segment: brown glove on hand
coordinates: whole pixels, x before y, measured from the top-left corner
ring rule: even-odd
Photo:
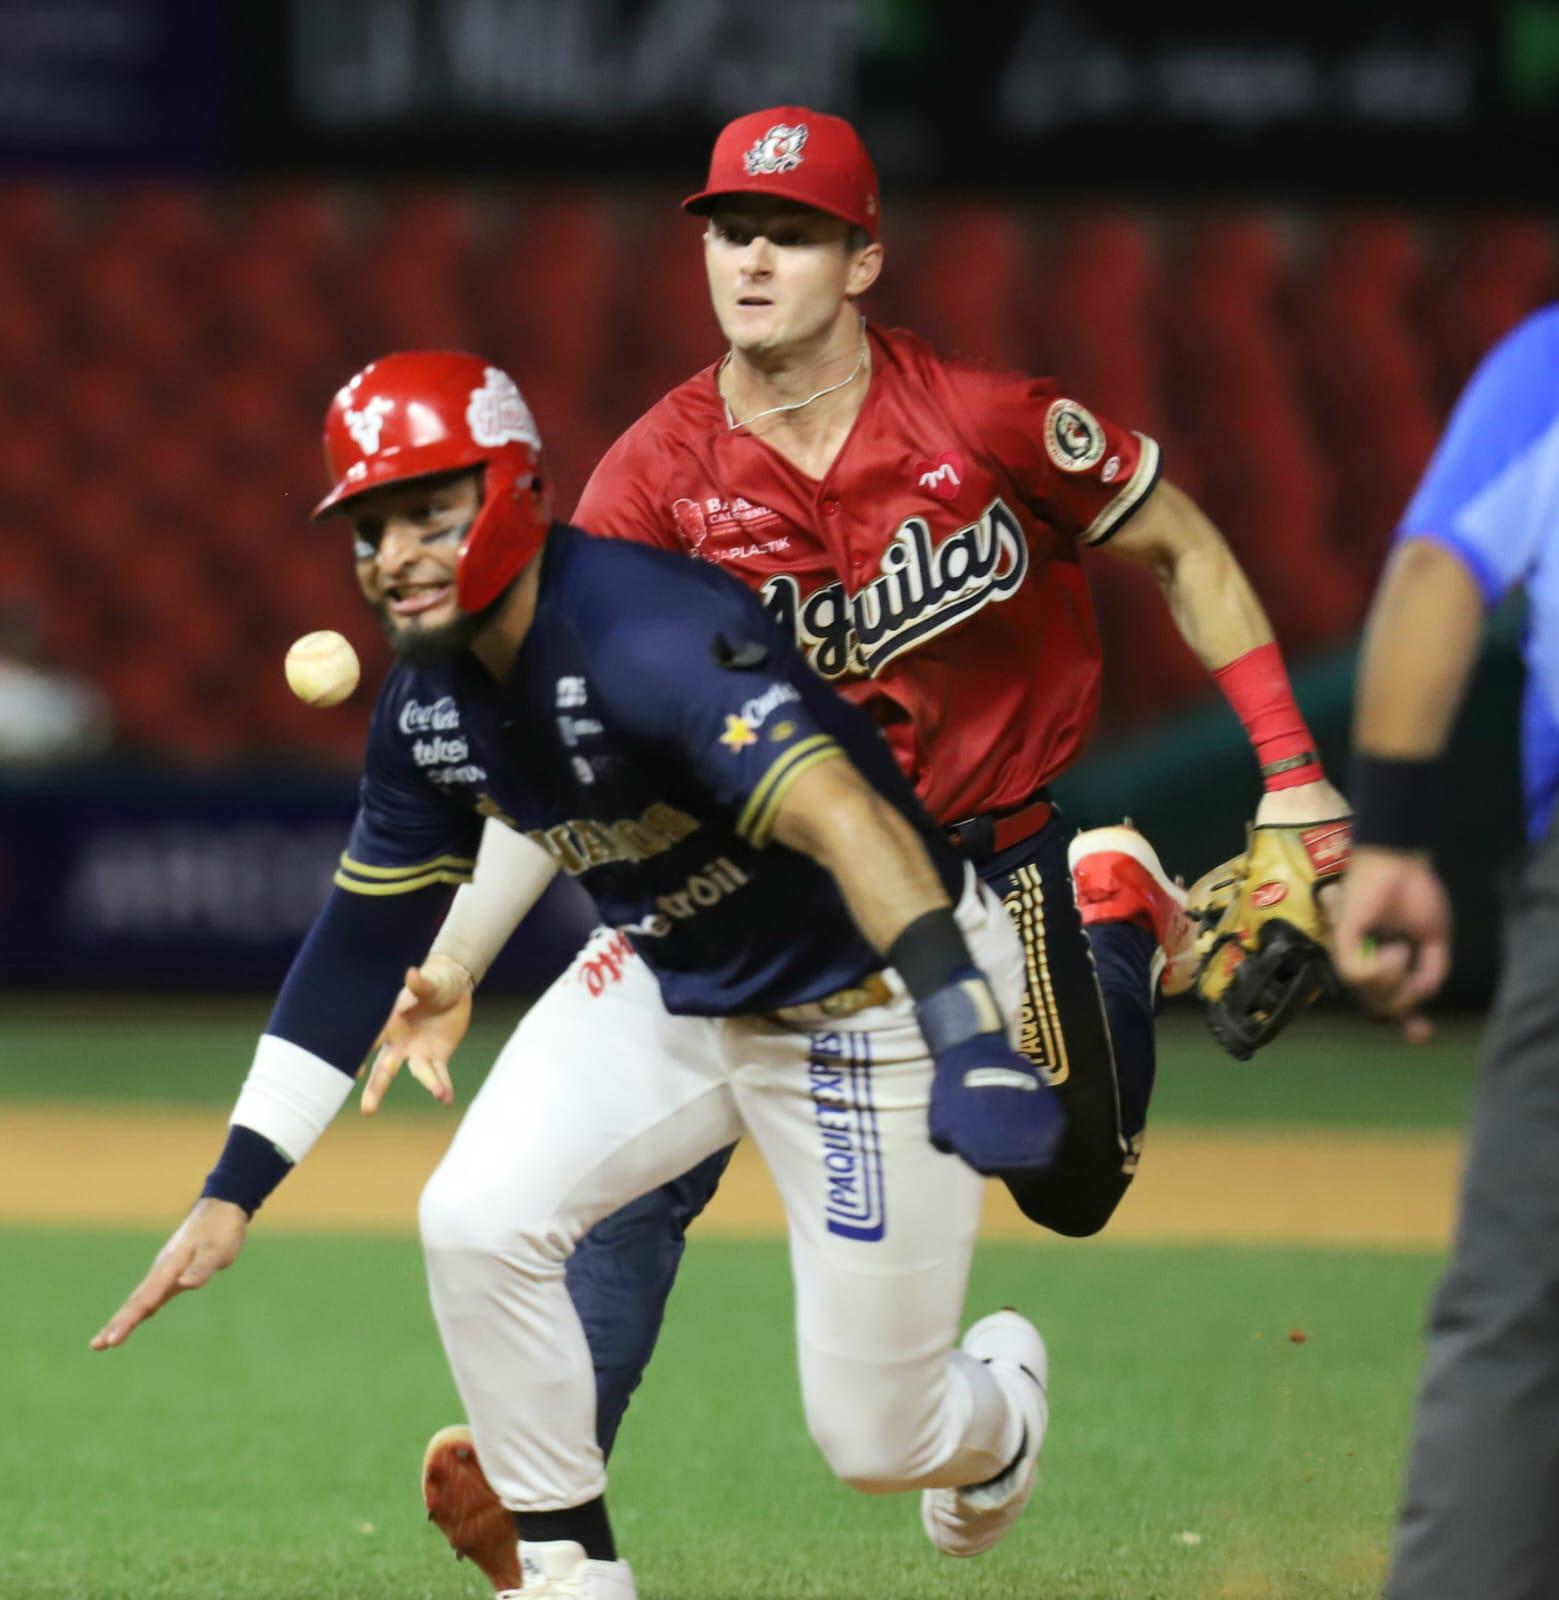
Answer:
[[[1246,1059],[1272,1039],[1333,980],[1329,932],[1318,894],[1345,871],[1351,850],[1352,818],[1341,817],[1305,825],[1256,825],[1250,831],[1247,852],[1206,873],[1189,891],[1187,911],[1201,926],[1196,945],[1201,958],[1194,987],[1208,1006],[1208,1024],[1217,1042],[1236,1059]]]

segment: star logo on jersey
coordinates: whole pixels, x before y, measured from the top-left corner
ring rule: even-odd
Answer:
[[[726,715],[725,730],[719,737],[719,743],[726,746],[732,753],[738,753],[743,749],[757,742],[757,735],[750,723],[744,717],[733,714]]]
[[[950,502],[956,498],[965,476],[965,465],[961,456],[957,452],[949,450],[941,453],[933,460],[921,459],[916,461],[913,468],[918,484],[940,500]]]

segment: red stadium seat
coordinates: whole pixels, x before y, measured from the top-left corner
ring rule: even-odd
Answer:
[[[1422,279],[1421,244],[1415,228],[1397,218],[1378,218],[1345,223],[1332,232],[1303,278],[1297,309],[1298,325],[1304,334],[1303,359],[1323,447],[1340,483],[1334,550],[1355,565],[1359,584],[1372,585],[1392,530],[1433,447],[1440,419],[1434,400],[1433,364],[1414,320]]]
[[[349,293],[335,304],[342,323],[357,330],[379,354],[408,348],[465,349],[480,342],[472,312],[476,220],[471,205],[451,195],[437,192],[415,192],[390,198],[381,209],[375,228],[358,248],[356,269],[344,285]]]
[[[696,219],[672,210],[642,220],[634,235],[642,248],[636,251],[633,272],[624,282],[622,339],[636,375],[633,385],[614,384],[611,398],[614,428],[626,427],[650,399],[655,399],[719,359],[726,347],[711,304],[700,227]]]
[[[1448,405],[1479,361],[1499,339],[1536,307],[1559,297],[1559,247],[1552,224],[1526,219],[1479,219],[1458,226],[1447,243],[1447,266],[1430,283],[1425,312],[1439,366],[1439,403]]]
[[[1055,229],[1029,302],[1028,339],[1043,354],[1034,361],[1090,407],[1157,435],[1163,427],[1156,358],[1157,263],[1146,228],[1125,217],[1099,214],[1079,217],[1064,228]]]
[[[940,209],[933,223],[923,231],[915,257],[912,325],[946,353],[993,366],[1016,367],[1021,361],[1025,288],[1034,271],[1033,249],[1024,220],[1005,205],[964,203]]]

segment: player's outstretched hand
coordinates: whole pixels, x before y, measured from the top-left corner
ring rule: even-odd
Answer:
[[[472,1010],[473,981],[466,969],[446,956],[434,954],[419,968],[408,969],[403,986],[380,1036],[379,1046],[361,1095],[362,1114],[373,1116],[403,1062],[436,1100],[449,1107],[455,1099],[448,1063],[468,1029]]]
[[[1423,1042],[1432,1030],[1418,1009],[1439,990],[1450,970],[1451,910],[1446,892],[1427,856],[1409,852],[1363,847],[1354,851],[1333,917],[1336,965],[1342,978],[1356,989],[1364,1009],[1372,1015],[1400,1021],[1409,1042]]]
[[[232,1264],[244,1244],[249,1217],[242,1207],[227,1201],[203,1197],[161,1249],[148,1273],[90,1343],[93,1350],[105,1350],[123,1344],[133,1331],[177,1295],[204,1286],[214,1274]]]
[[[935,1060],[929,1112],[929,1140],[938,1151],[957,1155],[982,1176],[1040,1172],[1052,1162],[1065,1126],[1065,1114],[1053,1090],[1041,1079],[1032,1064],[1008,1044],[994,996],[982,974],[970,971],[917,1006],[917,1018]]]

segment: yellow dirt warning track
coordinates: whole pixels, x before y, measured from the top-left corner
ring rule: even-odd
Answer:
[[[1460,1140],[1444,1133],[1391,1134],[1288,1128],[1196,1130],[1169,1127],[1150,1135],[1138,1180],[1099,1242],[1296,1244],[1439,1251],[1450,1241]],[[169,1228],[189,1205],[225,1134],[220,1109],[0,1102],[0,1225]],[[349,1106],[318,1147],[264,1209],[267,1229],[412,1233],[418,1192],[453,1132],[454,1119],[385,1116],[368,1123]],[[777,1234],[783,1229],[779,1205],[756,1150],[744,1143],[699,1232],[743,1236]],[[991,1184],[983,1229],[986,1237],[1052,1241],[1018,1214],[1001,1185]]]

